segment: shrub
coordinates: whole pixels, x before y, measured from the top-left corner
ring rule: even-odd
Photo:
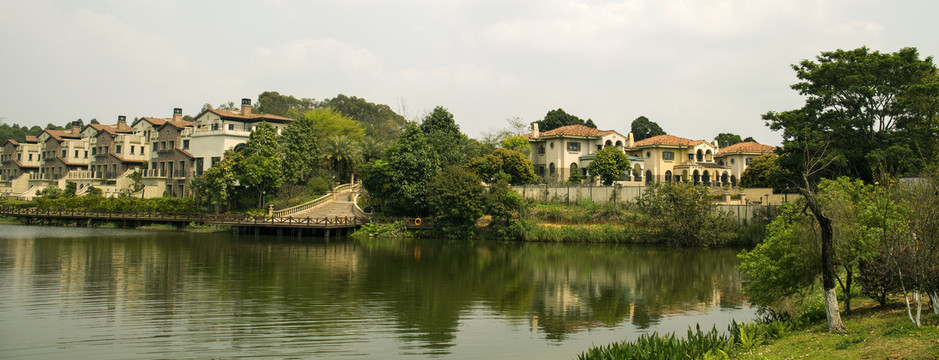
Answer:
[[[727,243],[732,237],[737,224],[725,214],[721,215],[717,213],[716,206],[710,198],[708,188],[681,183],[654,183],[645,190],[639,202],[639,211],[648,217],[649,224],[657,229],[665,242],[671,245],[686,246],[706,246]]]

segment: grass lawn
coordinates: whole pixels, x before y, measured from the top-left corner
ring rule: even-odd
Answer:
[[[829,333],[824,322],[812,325],[802,330],[794,331],[769,345],[760,347],[743,357],[772,359],[939,359],[939,319],[928,306],[924,306],[922,317],[922,327],[918,328],[909,320],[905,307],[895,301],[886,308],[877,308],[875,301],[859,301],[860,306],[847,315],[841,315],[848,332],[843,334]],[[915,304],[913,309],[915,318]]]

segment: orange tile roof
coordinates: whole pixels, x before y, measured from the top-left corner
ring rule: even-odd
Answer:
[[[158,126],[161,125],[167,121],[173,120],[170,118],[162,118],[146,117],[142,117],[140,118],[134,122],[134,124],[138,123],[140,121],[146,121],[150,123],[154,126]]]
[[[771,153],[775,151],[776,147],[761,144],[754,142],[742,142],[723,148],[718,151],[718,155],[723,155],[739,153],[745,153],[762,154]]]
[[[693,140],[666,134],[667,135],[661,135],[655,136],[635,142],[633,148],[651,146],[693,146],[706,142],[703,140]]]
[[[242,115],[240,110],[227,110],[209,109],[205,111],[214,113],[223,118],[230,118],[246,120],[254,120],[258,121],[263,120],[273,120],[279,122],[291,122],[295,120],[285,117],[275,115],[267,114],[256,114],[252,113],[250,114]]]
[[[539,133],[539,138],[543,137],[558,136],[569,136],[592,137],[600,137],[616,132],[612,130],[601,130],[581,125],[568,125]],[[529,138],[533,138],[531,133],[524,135]]]
[[[67,130],[57,130],[47,129],[43,131],[47,133],[56,140],[61,141],[65,138],[76,139],[80,138],[80,134],[75,134],[71,132],[73,131]]]

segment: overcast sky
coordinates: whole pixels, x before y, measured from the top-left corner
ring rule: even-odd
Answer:
[[[475,138],[483,131],[507,126],[506,118],[518,116],[527,122],[540,120],[548,110],[559,108],[585,119],[592,118],[599,128],[628,132],[630,122],[641,114],[660,124],[668,133],[694,139],[712,139],[720,132],[734,132],[776,146],[781,136],[766,129],[759,115],[771,110],[787,110],[800,106],[803,100],[788,87],[796,80],[789,65],[829,50],[868,47],[889,53],[904,47],[917,47],[923,57],[939,54],[939,0],[869,0],[639,0],[635,1],[523,0],[448,1],[444,0],[218,1],[127,0],[85,1],[0,0],[0,115],[8,123],[35,125],[62,124],[79,118],[114,123],[118,115],[170,117],[175,106],[194,116],[206,101],[216,105],[273,90],[298,97],[329,98],[341,93],[388,105],[412,119],[439,105],[449,108],[464,132]]]

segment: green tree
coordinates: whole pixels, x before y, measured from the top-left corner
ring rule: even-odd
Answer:
[[[325,139],[333,135],[346,137],[354,141],[357,141],[363,138],[365,134],[363,127],[360,123],[346,116],[327,108],[319,108],[305,112],[302,117],[310,119],[320,139]]]
[[[217,212],[231,209],[231,203],[236,193],[235,184],[238,179],[236,168],[237,162],[241,159],[241,155],[232,149],[230,149],[225,152],[223,159],[205,171],[202,176],[191,181],[190,188],[198,202],[209,205]]]
[[[424,133],[425,139],[438,155],[441,166],[458,165],[464,164],[471,156],[468,148],[472,145],[470,139],[460,132],[460,128],[455,122],[453,115],[445,107],[436,106],[433,111],[424,118],[420,126],[420,130]]]
[[[739,143],[744,142],[740,135],[735,134],[731,133],[719,133],[714,139],[718,144],[721,148],[730,146]]]
[[[594,160],[588,165],[587,169],[589,173],[598,176],[602,179],[604,184],[608,186],[623,176],[624,171],[630,168],[630,161],[623,151],[613,146],[608,146],[596,152]]]
[[[817,236],[814,231],[814,219],[802,211],[803,206],[797,202],[782,204],[780,214],[769,224],[763,241],[750,251],[744,251],[738,256],[741,261],[739,268],[749,281],[743,286],[743,291],[752,303],[761,307],[773,307],[778,308],[789,299],[799,300],[818,277],[820,265],[820,253],[817,245]]]
[[[911,89],[932,89],[916,95],[923,97],[939,97],[939,87],[928,82],[935,80],[937,71],[930,58],[921,60],[916,49],[908,48],[890,54],[861,49],[824,52],[814,60],[805,60],[793,67],[800,81],[791,87],[806,98],[805,105],[799,109],[779,113],[770,112],[762,116],[772,130],[783,130],[783,146],[779,161],[782,168],[791,170],[790,182],[799,188],[819,226],[821,237],[821,267],[829,330],[843,331],[835,290],[834,251],[832,220],[822,210],[817,195],[819,179],[848,175],[870,182],[877,178],[909,172],[926,159],[917,158],[905,132],[917,124],[929,123],[923,114],[910,106]]]
[[[531,150],[529,144],[528,138],[521,136],[514,136],[505,139],[501,141],[501,147],[507,149],[516,151],[520,153],[526,157],[530,157]]]
[[[283,177],[279,161],[280,151],[276,131],[273,126],[262,121],[250,135],[241,151],[241,158],[235,163],[235,167],[238,171],[238,178],[241,184],[247,188],[256,192],[258,201],[256,206],[263,207],[264,195],[270,190],[274,190],[281,185]]]
[[[384,153],[387,147],[383,140],[376,137],[367,136],[359,142],[360,154],[363,162],[368,162],[374,159],[380,158]]]
[[[423,132],[415,124],[408,124],[395,146],[388,149],[388,162],[392,170],[391,177],[392,177],[391,188],[384,199],[385,209],[390,214],[419,216],[429,214],[429,208],[425,196],[426,185],[441,169],[438,153],[428,142]],[[372,189],[367,188],[371,193]]]
[[[768,188],[781,189],[785,187],[783,179],[785,175],[779,164],[778,156],[774,154],[765,154],[752,159],[750,164],[741,175],[740,180],[740,186],[747,188]]]
[[[634,136],[634,140],[638,141],[655,136],[661,135],[665,135],[666,133],[658,124],[650,120],[644,116],[640,116],[631,122],[631,132]]]
[[[544,118],[537,122],[539,126],[539,131],[547,131],[564,126],[571,125],[586,125],[590,127],[596,128],[591,119],[590,125],[587,125],[585,121],[574,115],[566,113],[563,109],[559,108],[557,109],[548,111]]]
[[[258,95],[258,100],[254,108],[258,113],[269,114],[287,117],[295,119],[300,119],[305,112],[315,109],[317,103],[313,98],[305,98],[299,99],[291,95],[282,95],[275,91],[266,91]]]
[[[384,199],[388,198],[391,193],[396,190],[394,179],[394,170],[389,162],[382,159],[375,159],[363,165],[360,169],[363,187],[368,191],[370,198],[374,200],[384,213]]]
[[[450,166],[438,173],[427,185],[426,196],[432,213],[436,215],[435,229],[448,238],[468,238],[474,233],[475,223],[484,213],[485,207],[485,191],[479,178],[474,174],[459,166]]]
[[[318,135],[312,119],[307,117],[301,117],[288,125],[280,137],[280,147],[282,154],[282,169],[285,181],[294,184],[307,184],[315,176],[320,160],[320,152],[318,144]]]
[[[328,137],[324,140],[322,150],[324,156],[338,176],[340,183],[347,180],[351,180],[351,172],[357,164],[361,162],[360,148],[351,138],[344,136],[334,135]]]
[[[687,246],[707,246],[727,243],[733,236],[734,223],[726,215],[718,212],[707,188],[685,183],[654,183],[643,192],[639,206],[639,211],[648,218],[651,225],[659,231],[659,235],[670,245]]]
[[[478,157],[471,160],[467,165],[468,169],[476,174],[484,181],[491,184],[495,182],[499,173],[504,174],[508,176],[507,181],[514,185],[519,185],[531,183],[536,179],[532,162],[526,157],[515,151],[502,148],[494,150],[491,154],[482,157]]]
[[[363,99],[354,96],[350,97],[340,94],[333,98],[325,100],[319,103],[319,106],[329,108],[344,115],[362,123],[365,129],[365,133],[370,137],[374,137],[386,142],[395,140],[403,130],[407,122],[404,117],[394,112],[388,105],[371,103]]]
[[[486,213],[492,216],[492,220],[489,226],[494,231],[496,239],[503,240],[521,240],[527,232],[528,225],[525,221],[528,215],[530,206],[529,202],[525,200],[509,186],[508,178],[504,173],[497,175],[495,180],[490,184],[488,193],[486,196]]]

